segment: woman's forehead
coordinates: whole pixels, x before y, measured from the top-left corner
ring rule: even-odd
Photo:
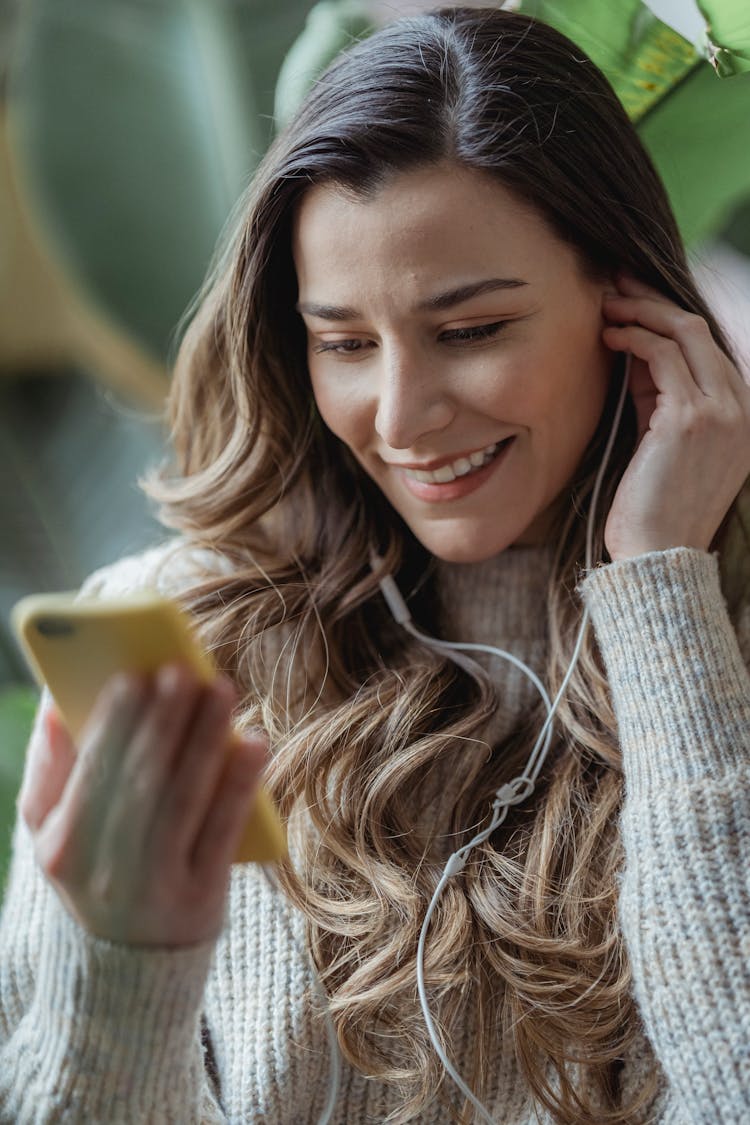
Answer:
[[[554,234],[542,215],[488,175],[453,166],[408,171],[391,178],[378,190],[360,198],[334,184],[317,185],[306,194],[297,210],[293,243],[301,299],[323,301],[331,292],[347,292],[359,282],[387,287],[398,279],[411,278],[415,301],[439,296],[434,286],[467,284],[481,278],[505,280],[507,288],[528,283],[531,278],[569,268],[574,252]]]

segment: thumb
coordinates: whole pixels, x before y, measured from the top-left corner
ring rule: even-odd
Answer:
[[[58,804],[75,762],[76,750],[71,738],[59,714],[49,701],[41,710],[28,748],[26,768],[18,803],[19,812],[33,832],[39,829],[52,809]]]

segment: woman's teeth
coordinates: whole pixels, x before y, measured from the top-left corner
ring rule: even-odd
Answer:
[[[462,457],[433,471],[405,469],[405,473],[410,477],[422,483],[448,483],[458,478],[477,471],[489,463],[500,448],[505,446],[510,438],[500,443],[494,443],[482,450],[472,453],[467,457]]]

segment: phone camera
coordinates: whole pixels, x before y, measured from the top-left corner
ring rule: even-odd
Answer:
[[[68,636],[75,632],[74,627],[70,622],[63,619],[52,617],[45,617],[39,619],[36,623],[37,631],[43,636],[49,637]]]

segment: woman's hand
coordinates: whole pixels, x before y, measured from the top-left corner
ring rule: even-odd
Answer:
[[[603,342],[613,350],[632,353],[629,387],[635,405],[638,427],[638,446],[618,486],[605,526],[605,544],[612,561],[681,545],[706,550],[750,471],[750,385],[715,342],[704,319],[681,309],[660,293],[627,275],[617,278],[618,295],[605,295],[602,312],[610,324],[603,330]]]
[[[32,832],[38,862],[70,913],[92,934],[115,941],[137,945],[181,946],[216,937],[222,928],[230,866],[244,827],[265,758],[266,744],[262,737],[242,739],[231,733],[231,716],[236,696],[229,681],[220,677],[210,688],[200,684],[187,669],[166,665],[150,683],[131,675],[114,676],[102,691],[81,737],[77,754],[56,711],[50,706],[41,714],[31,741],[18,809]]]

